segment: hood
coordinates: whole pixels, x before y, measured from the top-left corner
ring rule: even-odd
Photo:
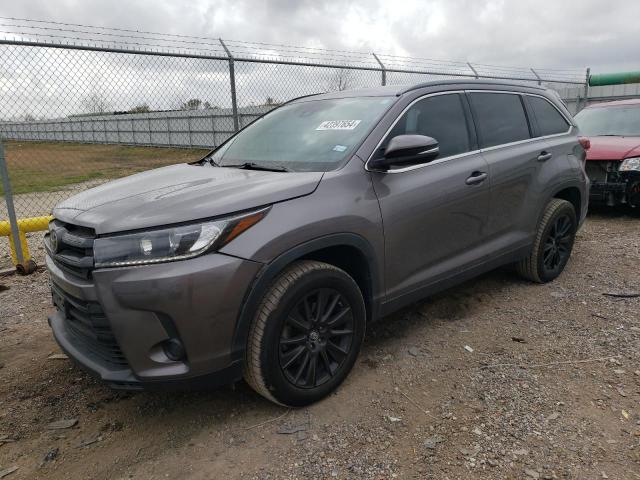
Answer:
[[[322,177],[323,172],[273,172],[184,164],[179,164],[132,175],[85,191],[64,201],[54,208],[53,215],[63,221],[93,228],[99,234],[154,227],[209,218],[266,205],[310,194],[315,190]]]
[[[640,137],[603,136],[594,136],[589,138],[591,146],[587,153],[587,160],[623,160],[629,157],[640,156]]]

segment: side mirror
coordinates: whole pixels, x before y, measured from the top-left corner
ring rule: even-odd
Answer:
[[[383,157],[370,162],[371,167],[382,169],[386,169],[393,165],[429,163],[439,156],[439,145],[437,140],[431,137],[420,135],[399,135],[392,138],[386,148]]]

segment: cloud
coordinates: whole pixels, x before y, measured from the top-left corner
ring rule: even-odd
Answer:
[[[413,56],[509,65],[548,67],[591,67],[597,71],[638,68],[637,29],[630,25],[640,16],[640,2],[612,0],[604,4],[599,0],[563,1],[553,0],[406,0],[402,2],[387,0],[328,0],[322,1],[298,0],[249,1],[245,0],[130,0],[126,2],[103,0],[22,0],[18,2],[5,2],[0,9],[0,15],[83,23],[112,27],[141,29],[178,34],[204,35],[242,40],[342,49],[352,49]]]
[[[637,28],[628,26],[640,17],[640,2],[610,0],[605,7],[601,1],[503,0],[349,0],[285,0],[263,1],[235,0],[129,0],[125,2],[98,0],[25,0],[2,3],[0,16],[35,19],[209,38],[200,40],[174,38],[174,45],[206,53],[222,53],[217,37],[236,40],[227,42],[236,56],[255,54],[255,46],[248,47],[243,41],[297,46],[284,54],[279,46],[263,46],[260,54],[283,58],[287,55],[314,57],[306,47],[352,51],[361,53],[333,52],[331,62],[377,66],[370,52],[378,52],[386,65],[417,66],[410,60],[400,60],[392,55],[412,56],[426,69],[432,58],[462,62],[447,68],[469,72],[466,62],[473,62],[478,70],[487,75],[505,74],[504,65],[522,68],[509,71],[531,76],[529,68],[576,69],[572,74],[582,77],[581,69],[590,66],[593,72],[639,70]],[[3,46],[0,52],[0,107],[4,118],[65,116],[84,112],[87,97],[100,95],[113,110],[126,110],[143,102],[155,109],[170,109],[193,97],[224,107],[230,106],[227,62],[53,50],[40,51]],[[338,73],[333,69],[236,62],[239,105],[261,104],[269,96],[277,101],[330,89]],[[379,84],[380,72],[356,71],[348,75],[349,88]],[[428,79],[424,76],[390,72],[388,83],[414,83]],[[40,31],[45,34],[77,36],[81,33]],[[109,32],[103,30],[96,38],[110,39]],[[19,27],[12,29],[5,26],[4,31],[21,31]],[[83,27],[66,27],[81,32]]]

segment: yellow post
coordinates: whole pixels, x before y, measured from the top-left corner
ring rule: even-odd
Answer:
[[[48,223],[54,218],[51,216],[42,216],[17,220],[18,228],[18,234],[22,252],[24,264],[19,265],[13,236],[11,234],[11,227],[9,221],[0,221],[0,236],[8,236],[9,238],[12,261],[20,273],[31,273],[35,270],[36,264],[31,258],[25,233],[48,230]]]

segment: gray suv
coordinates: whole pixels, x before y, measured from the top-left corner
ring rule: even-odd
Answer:
[[[258,393],[277,403],[298,406],[317,401],[337,388],[351,370],[363,342],[366,325],[424,297],[499,266],[512,264],[524,278],[541,283],[556,279],[568,262],[576,232],[586,215],[588,183],[584,170],[585,152],[579,142],[572,117],[554,94],[542,88],[486,81],[440,81],[408,87],[390,87],[316,95],[293,100],[253,122],[200,161],[166,167],[120,179],[76,195],[57,206],[45,241],[55,312],[49,319],[55,338],[68,355],[113,387],[130,389],[219,385],[244,378]]]

